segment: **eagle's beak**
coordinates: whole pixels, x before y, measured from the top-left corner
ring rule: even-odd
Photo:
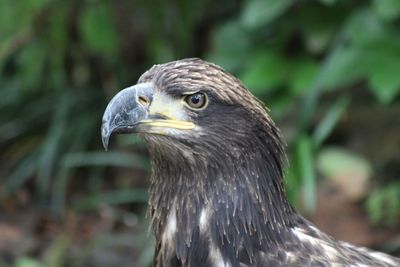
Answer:
[[[110,137],[113,133],[142,133],[165,134],[166,129],[172,129],[187,130],[195,128],[192,122],[182,120],[175,118],[167,111],[167,106],[172,103],[160,103],[160,101],[154,101],[154,85],[151,83],[142,83],[131,87],[124,89],[114,96],[107,106],[103,116],[101,130],[103,146],[107,150]]]
[[[137,132],[139,123],[149,117],[149,104],[151,103],[153,95],[153,85],[149,83],[143,83],[124,89],[114,96],[107,106],[102,119],[102,126],[101,130],[103,146],[107,150],[110,136],[114,133],[132,133]]]

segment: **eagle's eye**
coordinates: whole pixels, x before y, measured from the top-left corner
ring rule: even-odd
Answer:
[[[190,108],[195,109],[199,109],[203,108],[206,104],[207,102],[207,98],[205,94],[201,92],[198,92],[193,94],[187,95],[184,98],[184,100]]]

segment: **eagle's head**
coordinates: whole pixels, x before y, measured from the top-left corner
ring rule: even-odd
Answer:
[[[164,256],[173,251],[179,259],[186,260],[190,252],[192,239],[196,236],[196,230],[208,228],[212,234],[208,237],[215,246],[222,246],[229,243],[234,244],[224,253],[239,254],[239,249],[246,241],[245,258],[249,261],[254,247],[258,247],[262,240],[270,239],[278,232],[291,223],[291,208],[285,197],[282,182],[284,155],[278,131],[268,114],[263,104],[249,92],[241,82],[218,66],[198,59],[186,59],[154,66],[140,77],[137,85],[122,90],[110,101],[103,116],[102,133],[103,143],[106,149],[112,133],[138,133],[143,136],[148,146],[152,163],[152,173],[150,191],[149,210],[156,239]],[[173,237],[165,233],[175,228]],[[174,240],[172,245],[165,245],[166,240]]]
[[[263,104],[259,101],[243,86],[241,82],[218,66],[198,59],[186,59],[154,66],[140,77],[137,85],[125,89],[120,92],[112,99],[107,108],[103,118],[102,134],[104,147],[108,146],[110,135],[115,132],[142,134],[145,139],[149,144],[150,149],[154,148],[160,153],[165,152],[167,156],[175,153],[195,154],[202,157],[210,156],[213,150],[218,149],[220,156],[235,157],[242,155],[243,150],[248,150],[250,145],[256,144],[254,138],[262,138],[271,143],[271,148],[278,161],[282,161],[282,149],[279,139],[279,135]]]

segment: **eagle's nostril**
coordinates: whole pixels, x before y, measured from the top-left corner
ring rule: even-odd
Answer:
[[[149,101],[148,98],[147,98],[143,96],[139,96],[138,101],[140,103],[144,106],[145,106],[149,105]]]

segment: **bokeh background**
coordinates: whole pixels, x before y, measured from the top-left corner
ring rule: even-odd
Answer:
[[[125,1],[0,0],[0,267],[71,266],[75,267],[150,266],[153,252],[153,242],[145,216],[150,167],[145,144],[135,136],[115,136],[111,141],[110,152],[104,152],[100,141],[100,123],[106,104],[117,91],[135,83],[140,75],[154,64],[189,57],[199,57],[217,63],[240,78],[256,96],[266,103],[286,140],[289,163],[286,179],[287,194],[295,207],[324,230],[338,238],[399,255],[400,243],[400,0],[347,1],[343,0],[249,0],[157,1],[147,0]]]

